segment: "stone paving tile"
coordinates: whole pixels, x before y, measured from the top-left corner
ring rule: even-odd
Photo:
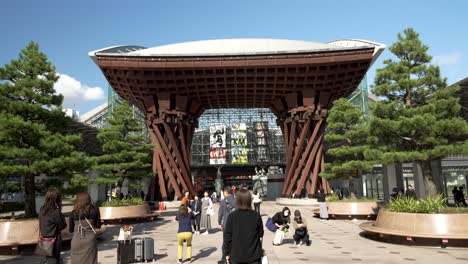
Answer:
[[[284,245],[276,247],[272,245],[273,233],[265,229],[264,248],[267,253],[270,264],[319,263],[381,263],[386,264],[409,263],[422,263],[426,264],[437,263],[445,263],[449,264],[468,263],[468,249],[452,248],[445,249],[400,245],[380,242],[368,239],[359,235],[361,231],[358,225],[364,221],[332,220],[323,222],[312,217],[312,213],[309,209],[289,207],[292,212],[296,209],[300,210],[309,223],[310,236],[312,240],[312,246],[296,246],[292,244],[292,233],[287,234]],[[158,221],[134,224],[136,236],[142,236],[143,233],[155,239],[156,263],[176,263],[177,253],[177,243],[176,239],[177,223],[174,218],[174,212],[166,211]],[[213,225],[216,229],[209,235],[195,235],[193,241],[193,264],[215,264],[221,257],[222,233],[217,226]],[[99,264],[116,264],[116,254],[118,226],[109,226],[99,242]],[[7,263],[17,264],[22,263],[39,263],[40,259],[35,256],[0,256],[0,264]],[[262,206],[262,216],[264,223],[269,216],[283,208],[271,202],[265,202]],[[65,264],[70,263],[69,251],[64,251],[63,256]],[[212,224],[216,223],[217,219],[212,219]]]

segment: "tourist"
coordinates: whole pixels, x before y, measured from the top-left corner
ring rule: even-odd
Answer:
[[[232,194],[233,189],[228,187],[225,187],[223,193],[225,198],[221,201],[218,213],[218,222],[222,230],[226,222],[228,217],[230,213],[232,213],[236,208],[237,207],[235,199]],[[222,259],[217,263],[225,263],[225,258],[224,251],[222,251]]]
[[[251,209],[252,197],[250,192],[245,189],[240,189],[237,193],[236,200],[237,210],[231,213],[228,218],[223,233],[223,252],[226,257],[226,263],[231,263],[235,264],[240,263],[260,263],[263,253],[261,240],[264,233],[262,220],[259,214]]]
[[[394,200],[399,198],[400,196],[399,189],[395,187],[393,188],[392,189],[392,193],[390,195],[391,198],[389,199],[394,199]]]
[[[191,202],[191,206],[190,206],[194,215],[194,219],[192,220],[192,224],[194,229],[194,233],[195,235],[199,235],[200,233],[200,224],[202,207],[202,203],[199,199],[199,197],[197,194],[194,196],[194,200]]]
[[[187,250],[187,261],[191,261],[192,253],[192,232],[191,221],[194,217],[192,210],[185,204],[181,204],[178,211],[178,215],[176,217],[176,221],[179,221],[177,238],[178,242],[178,263],[182,263],[183,251],[184,242],[186,242]]]
[[[458,188],[456,185],[454,188],[453,186],[452,192],[455,205],[456,206],[460,205],[459,204],[459,203],[457,199]]]
[[[295,230],[295,232],[293,236],[294,242],[297,245],[301,245],[305,243],[305,244],[309,246],[310,244],[309,236],[308,232],[306,219],[302,218],[301,214],[299,210],[295,210],[294,214],[294,218],[292,222],[293,227]]]
[[[201,218],[201,222],[200,224],[201,228],[205,229],[204,235],[208,235],[210,228],[211,230],[211,215],[213,215],[213,204],[212,200],[208,197],[208,193],[209,192],[205,191],[204,196],[201,200],[202,204]]]
[[[326,196],[324,191],[321,187],[318,191],[318,192],[316,195],[318,204],[319,204],[320,215],[320,219],[323,221],[328,220],[328,213],[326,201]]]
[[[262,201],[260,198],[260,196],[257,191],[254,191],[253,194],[253,202],[255,211],[260,214],[260,205]]]
[[[96,229],[100,228],[101,224],[99,208],[92,203],[90,195],[86,192],[79,192],[76,197],[73,210],[69,218],[69,232],[73,234],[71,245],[71,264],[77,264],[81,263],[98,264],[98,259],[97,257],[98,253],[96,235]]]
[[[145,194],[143,190],[140,192],[140,198],[143,200],[145,200]]]
[[[273,242],[273,245],[277,246],[282,244],[285,234],[289,230],[290,216],[290,211],[288,207],[284,207],[282,211],[281,212],[277,212],[272,218],[272,222],[278,229],[276,230]]]
[[[232,185],[232,193],[231,193],[234,197],[234,199],[237,191],[237,189],[235,185],[234,185]]]
[[[187,191],[185,191],[184,194],[184,196],[181,201],[181,205],[185,205],[189,206],[190,205],[189,202],[190,201],[189,194],[191,194]]]
[[[417,199],[416,193],[415,190],[414,190],[412,185],[408,185],[408,188],[405,194],[406,197],[409,198]]]
[[[466,203],[464,195],[464,190],[463,192],[464,187],[463,186],[459,186],[457,194],[458,194],[457,197],[458,203],[459,205],[463,204],[464,207],[467,207],[467,203]]]
[[[61,251],[61,231],[66,228],[66,223],[65,218],[61,211],[62,207],[62,202],[60,193],[54,188],[50,188],[47,192],[45,196],[45,200],[44,205],[40,208],[39,217],[39,233],[40,237],[45,238],[55,239],[51,256],[46,256],[42,263],[54,264],[58,264],[62,263],[60,255]]]

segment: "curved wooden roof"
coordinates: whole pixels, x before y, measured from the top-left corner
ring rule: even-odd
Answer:
[[[260,44],[246,52],[245,47],[256,41],[241,42],[245,46],[236,49],[235,45],[215,50],[211,54],[207,48],[216,44],[209,41],[198,48],[193,42],[172,50],[166,47],[146,49],[138,46],[122,46],[91,52],[90,55],[102,71],[112,88],[122,97],[143,108],[144,98],[153,96],[173,98],[177,96],[187,98],[189,107],[198,116],[204,109],[217,108],[240,108],[269,107],[276,113],[282,105],[290,106],[285,97],[311,97],[318,101],[322,94],[327,94],[328,105],[335,98],[349,95],[358,85],[375,59],[384,47],[371,42],[355,41],[339,41],[332,44],[322,44],[302,42],[281,41],[275,43],[268,40],[271,45],[263,49]],[[224,40],[225,45],[230,41]],[[278,49],[274,50],[275,44]]]

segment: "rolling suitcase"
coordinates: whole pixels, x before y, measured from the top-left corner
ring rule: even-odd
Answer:
[[[150,261],[154,261],[154,239],[152,238],[147,237],[143,238],[143,247],[144,255],[143,257],[146,262]]]
[[[137,262],[142,262],[144,259],[144,251],[143,247],[144,247],[143,243],[143,239],[139,238],[134,238],[136,239],[133,239],[135,247],[134,248],[134,260]]]
[[[117,256],[117,263],[120,264],[128,264],[133,262],[134,260],[134,252],[135,254],[134,244],[132,240],[121,240],[123,241],[118,241]]]

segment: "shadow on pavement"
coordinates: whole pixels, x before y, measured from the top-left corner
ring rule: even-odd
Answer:
[[[211,234],[214,234],[220,232],[222,232],[222,229],[218,227],[219,228],[213,228],[209,230],[210,235]]]
[[[192,262],[194,262],[200,259],[210,256],[211,254],[217,250],[217,248],[215,247],[209,247],[199,250],[199,251],[197,255],[192,256]]]

